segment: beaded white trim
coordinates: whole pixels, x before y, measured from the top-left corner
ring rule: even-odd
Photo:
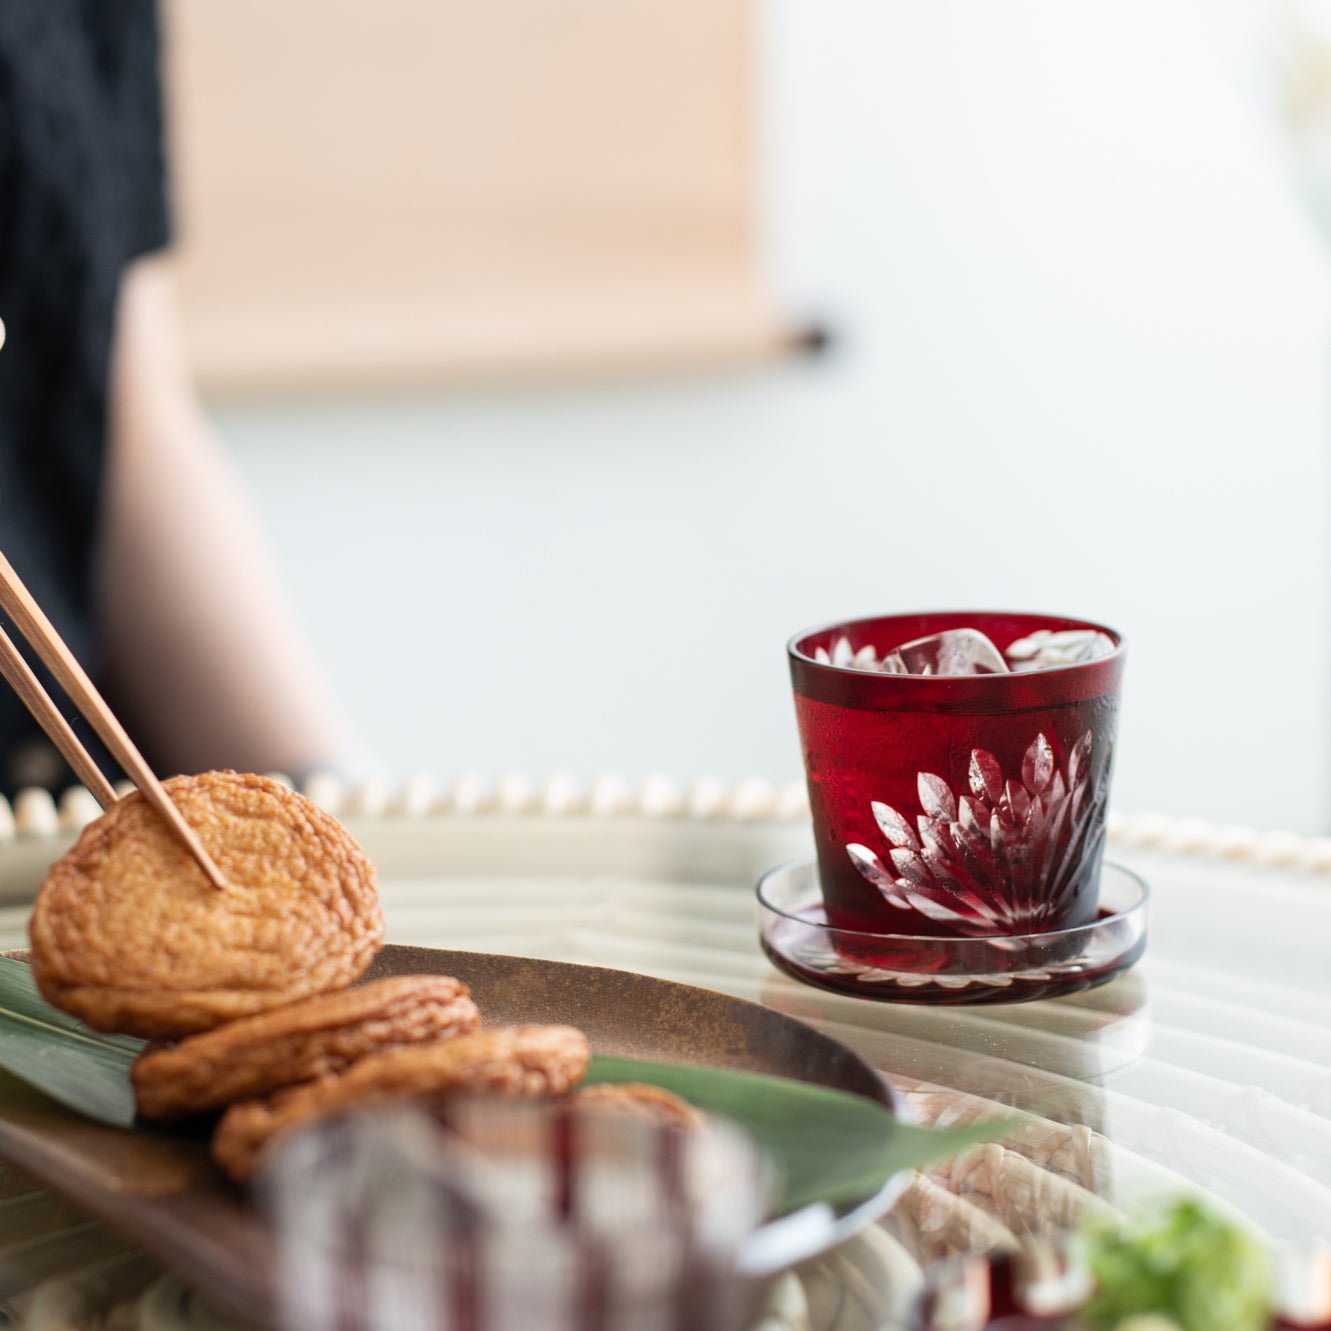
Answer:
[[[650,774],[635,789],[616,773],[601,773],[585,783],[562,771],[538,782],[523,773],[507,773],[492,782],[475,773],[463,773],[442,787],[426,774],[412,774],[395,787],[375,777],[349,786],[332,773],[314,773],[301,789],[316,804],[338,817],[404,818],[514,816],[642,817],[660,819],[801,822],[810,816],[806,788],[802,781],[779,786],[759,776],[728,782],[707,774],[682,784],[663,774]],[[1149,813],[1109,812],[1108,837],[1115,845],[1201,857],[1220,858],[1331,876],[1331,838]],[[30,841],[77,832],[101,812],[91,794],[82,786],[69,788],[56,800],[44,790],[27,788],[11,803],[0,796],[0,845],[16,840]],[[270,774],[288,785],[295,784],[282,773]],[[116,793],[124,794],[133,787],[121,782]]]
[[[556,773],[539,783],[521,773],[508,773],[491,782],[475,773],[463,773],[444,787],[425,774],[413,774],[395,787],[375,777],[350,786],[333,773],[316,773],[301,784],[302,793],[328,812],[340,817],[404,818],[506,816],[634,817],[799,822],[809,818],[807,791],[802,781],[781,787],[756,776],[729,783],[709,774],[681,784],[662,774],[649,775],[635,789],[618,773],[603,773],[584,783],[567,773]],[[88,791],[80,785],[66,790],[56,801],[45,789],[22,789],[12,804],[0,795],[0,844],[16,839],[30,840],[78,831],[100,814],[99,806]],[[288,785],[295,785],[287,775],[275,772],[268,775]],[[123,781],[115,787],[120,796],[134,788]]]
[[[1125,814],[1111,810],[1108,819],[1108,836],[1114,844],[1143,849],[1157,849],[1176,854],[1235,860],[1264,866],[1331,875],[1331,837],[1302,835],[1288,830],[1262,830],[1239,824],[1222,824],[1196,818],[1177,818],[1153,813]]]

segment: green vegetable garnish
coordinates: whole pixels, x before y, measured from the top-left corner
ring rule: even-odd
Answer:
[[[1116,1331],[1131,1318],[1169,1318],[1183,1331],[1267,1331],[1273,1294],[1270,1264],[1263,1248],[1250,1236],[1193,1200],[1178,1201],[1159,1215],[1127,1225],[1094,1226],[1083,1233],[1084,1250],[1097,1288],[1083,1315],[1088,1326],[1097,1331]]]

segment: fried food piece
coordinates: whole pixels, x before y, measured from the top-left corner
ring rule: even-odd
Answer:
[[[604,1083],[580,1089],[570,1100],[572,1108],[580,1112],[610,1113],[644,1119],[664,1125],[692,1130],[702,1126],[703,1118],[697,1109],[675,1094],[660,1087],[643,1083]]]
[[[458,1092],[484,1092],[532,1098],[565,1094],[584,1077],[589,1059],[588,1044],[583,1032],[567,1026],[519,1026],[484,1029],[431,1044],[406,1047],[363,1058],[340,1075],[294,1088],[269,1099],[235,1103],[222,1118],[212,1142],[212,1156],[229,1177],[241,1183],[251,1176],[260,1154],[270,1140],[298,1126],[345,1109]]]
[[[365,970],[382,944],[383,926],[373,868],[353,838],[337,821],[279,782],[253,774],[211,772],[167,780],[164,787],[219,866],[229,884],[223,891],[212,886],[163,821],[137,792],[120,800],[86,828],[73,848],[53,866],[38,895],[30,925],[33,977],[46,999],[96,1029],[158,1039],[176,1039],[309,996],[345,988]]]
[[[268,1095],[301,1083],[336,1074],[364,1057],[402,1046],[426,1043],[477,1029],[481,1017],[464,983],[451,977],[419,975],[385,979],[357,988],[306,999],[190,1037],[176,1045],[149,1049],[136,1060],[131,1075],[138,1111],[144,1117],[165,1123],[220,1109],[235,1101]]]

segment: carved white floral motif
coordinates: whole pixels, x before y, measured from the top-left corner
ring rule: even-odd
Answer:
[[[1082,883],[1084,868],[1097,860],[1102,847],[1110,762],[1107,755],[1093,788],[1091,780],[1092,732],[1088,730],[1072,747],[1063,770],[1046,735],[1038,734],[1025,753],[1019,779],[1005,779],[997,759],[984,749],[971,751],[968,792],[957,795],[939,775],[918,773],[920,812],[915,825],[886,803],[872,802],[874,817],[890,847],[886,865],[872,849],[854,842],[845,848],[861,874],[878,889],[890,906],[917,912],[964,935],[1018,934],[1038,931],[1057,921]]]
[[[881,986],[890,985],[909,990],[930,986],[954,990],[972,988],[992,990],[1009,988],[1018,981],[1028,984],[1074,977],[1091,971],[1113,958],[1113,947],[1097,946],[1093,938],[1085,950],[1074,957],[1061,961],[1051,961],[1008,971],[972,974],[941,971],[888,969],[855,961],[821,940],[812,940],[791,950],[796,961],[820,974],[851,978],[858,984]]]

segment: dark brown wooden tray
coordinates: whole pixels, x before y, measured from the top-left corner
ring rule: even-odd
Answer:
[[[240,1190],[229,1185],[209,1161],[206,1139],[146,1131],[125,1132],[94,1123],[64,1108],[9,1075],[0,1072],[0,1157],[130,1238],[215,1301],[254,1321],[269,1322],[273,1306],[272,1240],[263,1217]],[[748,1002],[698,988],[611,969],[495,955],[389,945],[383,951],[365,979],[408,974],[451,974],[467,982],[488,1023],[560,1022],[584,1029],[596,1053],[671,1062],[701,1064],[788,1077],[865,1095],[894,1109],[898,1108],[886,1083],[851,1050],[789,1017]]]

